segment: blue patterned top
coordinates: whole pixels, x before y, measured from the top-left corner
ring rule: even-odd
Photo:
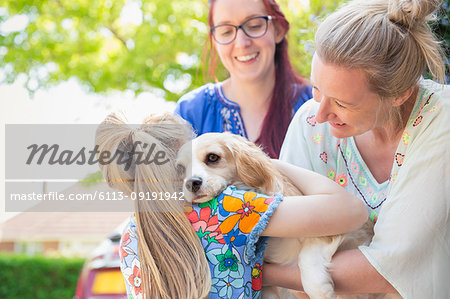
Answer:
[[[188,211],[187,216],[199,238],[204,248],[212,278],[211,290],[208,298],[259,298],[261,294],[262,278],[262,269],[265,244],[265,237],[260,238],[273,212],[284,197],[280,195],[269,196],[249,191],[237,189],[232,185],[223,191],[220,195],[208,202],[190,205],[192,211]],[[137,247],[138,242],[136,230],[136,222],[133,215],[123,234],[120,247],[121,269],[125,279],[128,298],[143,298],[140,265]]]
[[[209,83],[192,91],[181,97],[176,106],[175,112],[192,124],[195,132],[199,135],[210,132],[230,132],[248,138],[240,111],[240,106],[235,102],[226,98],[222,89],[222,83]],[[312,90],[310,86],[306,85],[302,85],[298,87],[301,88],[299,96],[294,104],[292,117],[304,102],[312,98]]]

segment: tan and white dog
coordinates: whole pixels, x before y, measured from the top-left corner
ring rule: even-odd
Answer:
[[[208,133],[200,136],[185,145],[180,149],[177,160],[177,165],[180,175],[184,178],[183,187],[184,194],[187,201],[198,203],[205,202],[220,194],[227,186],[234,185],[239,188],[250,189],[260,193],[271,195],[275,193],[281,193],[286,196],[302,194],[291,182],[276,169],[270,159],[259,147],[239,136],[228,133]],[[310,298],[336,298],[331,277],[328,270],[332,257],[339,247],[347,249],[369,243],[373,234],[371,223],[367,223],[361,230],[351,234],[312,238],[269,238],[264,260],[273,263],[297,263],[301,271],[301,280],[305,291]],[[263,298],[275,298],[279,297],[277,290],[273,288],[263,289]]]

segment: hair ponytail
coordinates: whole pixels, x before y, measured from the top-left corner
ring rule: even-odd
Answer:
[[[182,204],[176,200],[135,200],[138,243],[138,250],[145,297],[166,299],[177,298],[202,298],[208,295],[211,283],[211,276],[202,245],[183,211]],[[172,194],[178,192],[180,188],[174,164],[178,148],[192,137],[192,130],[180,119],[168,114],[161,116],[147,118],[139,128],[134,130],[125,123],[125,119],[116,114],[110,114],[99,127],[96,134],[96,143],[99,147],[99,152],[106,151],[114,152],[118,150],[125,152],[134,146],[137,152],[142,152],[145,157],[149,151],[150,145],[154,145],[153,151],[163,151],[168,161],[160,165],[139,163],[133,163],[127,170],[115,161],[105,165],[100,165],[105,179],[110,186],[128,194],[144,192],[168,192]]]
[[[438,8],[440,6],[441,0],[425,0],[427,1],[419,0],[390,0],[388,4],[388,8],[387,12],[389,20],[393,21],[395,23],[400,24],[408,28],[413,27],[417,22],[421,23],[434,20],[433,12],[435,12]]]

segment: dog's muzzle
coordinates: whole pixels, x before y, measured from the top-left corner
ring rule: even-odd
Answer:
[[[187,190],[193,193],[196,193],[200,188],[203,182],[202,178],[198,177],[193,177],[186,181],[185,186]]]

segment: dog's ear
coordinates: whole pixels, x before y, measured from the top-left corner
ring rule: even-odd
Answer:
[[[226,143],[234,158],[236,163],[236,167],[238,175],[244,184],[255,189],[260,192],[270,194],[277,192],[282,192],[275,174],[277,172],[272,165],[269,157],[257,146],[254,143],[250,142],[239,136],[234,136],[229,140],[231,141]]]

